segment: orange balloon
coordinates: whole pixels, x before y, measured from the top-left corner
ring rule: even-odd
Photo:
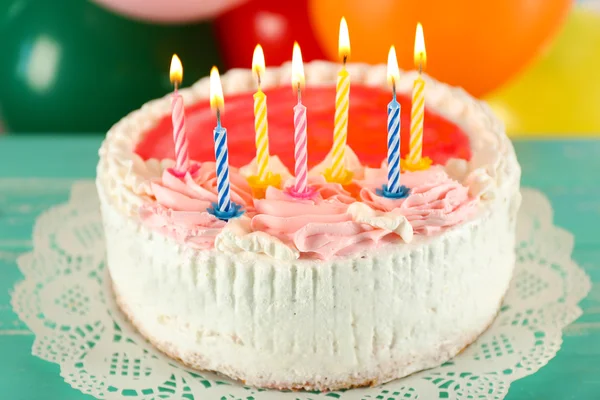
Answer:
[[[463,87],[474,96],[481,96],[500,86],[517,73],[533,59],[558,29],[568,13],[573,0],[488,0],[484,1],[456,0],[309,0],[309,10],[312,24],[325,52],[333,59],[338,59],[338,37],[340,18],[345,15],[349,27],[352,61],[363,62],[374,64],[385,63],[390,45],[395,44],[399,63],[402,69],[414,69],[414,41],[417,22],[421,22],[423,26],[427,55],[426,73],[449,84]]]

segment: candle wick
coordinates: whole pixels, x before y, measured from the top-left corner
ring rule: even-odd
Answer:
[[[174,92],[177,93],[178,91],[179,86],[179,82],[177,81],[175,81],[174,84]]]
[[[348,55],[346,53],[343,57],[343,64],[345,67],[348,59]]]
[[[261,77],[259,73],[257,73],[257,80],[258,86],[258,90],[261,90]]]
[[[221,129],[221,113],[220,108],[217,108],[216,111],[217,125],[218,129]]]
[[[298,99],[298,103],[301,103],[302,102],[302,98],[300,85],[298,85],[297,92]]]
[[[392,90],[393,98],[396,99],[396,86],[395,79],[392,79]]]

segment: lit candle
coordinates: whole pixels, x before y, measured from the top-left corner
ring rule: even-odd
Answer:
[[[221,114],[224,108],[224,101],[221,83],[217,67],[213,67],[210,74],[210,103],[211,107],[216,113],[217,125],[214,131],[214,141],[216,165],[217,183],[217,194],[218,200],[216,210],[221,213],[226,213],[230,212],[231,207],[229,173],[228,154],[227,139],[227,130],[221,126]]]
[[[397,101],[396,94],[396,83],[399,79],[399,71],[396,54],[394,45],[390,47],[388,57],[387,76],[388,82],[392,87],[392,93],[393,97],[388,106],[387,113],[388,117],[387,121],[388,139],[388,178],[387,191],[391,193],[398,193],[400,186],[400,176],[401,172],[400,165],[400,142],[401,120],[401,109],[400,105]]]
[[[345,168],[345,151],[347,139],[348,120],[350,81],[350,76],[346,68],[346,63],[350,55],[350,44],[347,24],[345,18],[342,17],[340,24],[339,37],[339,56],[342,61],[342,67],[338,74],[336,89],[335,116],[334,121],[334,133],[332,159],[331,169],[325,172],[327,180],[340,183],[349,183],[349,172]]]
[[[185,130],[185,121],[183,97],[178,93],[178,88],[182,81],[183,75],[183,70],[181,62],[175,53],[172,57],[170,68],[170,80],[174,87],[174,91],[172,95],[172,115],[173,137],[175,148],[176,163],[173,171],[178,175],[184,175],[187,171],[189,167],[189,163],[188,142]]]
[[[426,52],[422,25],[418,22],[416,30],[414,53],[414,57],[415,67],[418,68],[419,74],[414,83],[412,95],[410,138],[409,155],[404,165],[406,169],[413,170],[418,170],[427,169],[431,163],[431,159],[422,157],[423,128],[425,104],[425,82],[421,75],[426,63]]]
[[[387,119],[388,141],[387,139],[388,155],[387,161],[388,167],[388,174],[387,185],[383,185],[382,189],[377,189],[376,194],[389,198],[398,199],[408,196],[410,190],[405,186],[400,184],[401,176],[401,169],[400,152],[401,142],[400,138],[401,126],[401,107],[397,100],[396,91],[396,85],[400,77],[396,54],[394,46],[391,46],[388,54],[387,75],[388,84],[392,87],[392,99],[388,105],[387,112]]]
[[[307,181],[308,177],[307,158],[307,128],[306,107],[302,104],[301,97],[301,92],[305,82],[302,57],[299,45],[296,41],[293,48],[292,67],[292,86],[297,93],[298,99],[298,104],[294,107],[295,147],[295,182],[294,193],[303,194],[307,192]]]
[[[256,76],[257,80],[257,91],[254,95],[254,110],[256,142],[257,176],[260,182],[266,182],[269,162],[269,151],[268,128],[267,115],[266,96],[261,89],[261,74],[264,73],[265,67],[264,53],[261,46],[257,45],[253,54],[252,69]]]

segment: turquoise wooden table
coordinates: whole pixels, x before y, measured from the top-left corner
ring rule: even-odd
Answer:
[[[15,262],[18,255],[31,249],[31,237],[32,225],[37,215],[50,206],[65,201],[73,180],[94,178],[100,136],[85,137],[43,136],[0,137],[0,399],[22,400],[45,399],[55,400],[92,399],[67,386],[59,375],[58,366],[33,357],[30,351],[34,336],[12,311],[9,300],[13,284],[22,278]],[[565,330],[563,345],[557,356],[537,373],[513,383],[506,399],[583,400],[600,400],[600,140],[590,141],[517,141],[515,145],[523,170],[523,185],[541,189],[550,199],[555,211],[555,224],[575,233],[576,243],[573,257],[589,274],[594,284],[589,295],[581,304],[585,314]]]

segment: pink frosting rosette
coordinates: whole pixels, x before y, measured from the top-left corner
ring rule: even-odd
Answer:
[[[234,220],[230,230],[226,223],[206,211],[217,201],[217,182],[214,162],[204,162],[196,173],[178,177],[165,170],[160,178],[153,179],[150,184],[151,192],[157,201],[141,206],[140,216],[146,226],[200,249],[212,249],[218,236],[225,248],[261,252],[276,242],[288,247],[296,257],[323,259],[357,253],[392,242],[412,240],[413,234],[432,235],[468,219],[477,209],[477,197],[470,196],[468,188],[450,178],[442,166],[435,166],[425,171],[402,173],[401,182],[411,189],[406,199],[388,199],[375,193],[386,181],[387,170],[385,165],[376,169],[364,168],[356,174],[359,178],[348,186],[327,182],[318,172],[308,177],[312,195],[307,198],[296,198],[285,190],[269,186],[263,199],[253,198],[251,189],[245,177],[235,168],[230,168],[231,198],[245,209],[245,213],[239,221]],[[285,185],[293,185],[293,177]]]
[[[151,190],[156,199],[155,203],[143,205],[140,210],[140,217],[146,226],[202,249],[212,248],[216,236],[227,223],[208,213],[207,209],[217,202],[217,184],[215,162],[204,162],[194,175],[187,173],[181,178],[174,176],[168,169],[164,171],[161,178],[156,179],[151,182]],[[231,200],[241,205],[248,211],[252,211],[252,199],[251,190],[245,178],[240,175],[235,168],[230,168]]]
[[[309,176],[309,186],[313,187],[318,195],[318,197],[324,200],[333,201],[345,204],[351,204],[357,201],[353,195],[340,184],[327,182],[323,176]],[[290,185],[292,184],[290,180]]]
[[[407,186],[410,190],[409,196],[402,199],[389,199],[376,194],[376,190],[386,183],[387,169],[384,165],[381,169],[366,169],[365,174],[365,180],[358,183],[363,187],[360,192],[361,200],[375,210],[386,212],[394,212],[405,216],[412,226],[415,234],[428,235],[433,235],[445,229],[456,225],[470,218],[477,209],[477,198],[469,196],[469,188],[464,186],[457,181],[450,178],[442,166],[433,166],[427,170],[402,173],[401,178],[401,184]]]
[[[266,191],[264,199],[254,199],[255,214],[251,220],[251,227],[253,231],[261,231],[270,234],[289,246],[293,246],[302,253],[303,257],[325,259],[335,256],[342,256],[380,245],[398,237],[387,230],[377,229],[372,226],[354,221],[348,211],[349,205],[357,201],[341,185],[326,182],[321,176],[309,179],[309,183],[315,187],[315,196],[310,199],[296,199],[285,191],[270,187]]]

